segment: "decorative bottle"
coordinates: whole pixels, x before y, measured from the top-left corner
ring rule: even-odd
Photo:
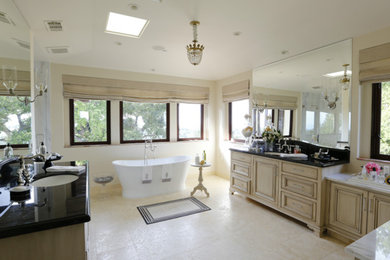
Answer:
[[[4,156],[5,158],[9,158],[13,156],[13,149],[10,144],[11,143],[7,143],[6,147],[4,149]]]
[[[44,154],[42,155],[46,154],[46,147],[42,141],[39,148],[39,154]]]
[[[206,162],[206,154],[205,150],[203,150],[202,157],[203,157],[203,161]]]

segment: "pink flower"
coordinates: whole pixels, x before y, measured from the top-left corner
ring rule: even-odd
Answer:
[[[376,172],[376,174],[379,174],[381,170],[381,166],[373,162],[370,162],[365,165],[366,171],[367,173]]]

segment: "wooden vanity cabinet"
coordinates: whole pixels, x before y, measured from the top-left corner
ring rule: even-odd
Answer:
[[[236,191],[245,194],[250,194],[251,190],[251,175],[252,155],[243,153],[233,152],[231,154],[231,165],[230,188],[230,192],[233,193]]]
[[[279,189],[278,172],[278,161],[261,157],[255,156],[253,160],[253,167],[252,190],[252,195],[257,198],[260,202],[277,207],[278,205],[278,193]]]
[[[330,186],[330,203],[329,212],[328,229],[337,233],[341,232],[354,240],[367,233],[367,204],[368,192],[364,190],[332,182]]]
[[[348,242],[356,240],[390,220],[390,195],[363,188],[336,182],[330,181],[328,183],[329,193],[328,203],[329,213],[327,223],[327,228],[329,234],[340,238]]]

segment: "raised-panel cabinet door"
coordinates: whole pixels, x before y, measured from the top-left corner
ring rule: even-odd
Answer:
[[[381,194],[373,193],[369,192],[369,202],[368,211],[369,209],[368,218],[368,223],[367,232],[369,232],[375,229],[390,220],[390,196]]]
[[[362,235],[366,234],[367,222],[367,202],[368,192],[360,189],[354,188],[347,186],[335,183],[331,183],[330,205],[329,220],[329,225],[333,226],[358,235]]]
[[[256,197],[261,200],[266,201],[277,206],[278,186],[278,163],[270,160],[267,160],[256,158],[254,160],[254,173],[252,195]]]

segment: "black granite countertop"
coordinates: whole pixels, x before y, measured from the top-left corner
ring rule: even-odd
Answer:
[[[9,190],[13,187],[18,185],[17,181],[18,177],[16,173],[19,164],[10,164],[9,171],[2,171],[0,178],[0,238],[2,238],[34,232],[70,225],[82,223],[90,221],[89,197],[88,174],[88,164],[86,161],[78,162],[55,162],[54,165],[71,166],[84,166],[85,170],[79,173],[66,173],[69,174],[75,174],[79,176],[77,180],[67,184],[49,187],[31,187],[30,194],[30,199],[22,203],[11,201]],[[44,173],[42,169],[33,173],[37,175]],[[48,172],[47,175],[55,175]]]
[[[253,150],[251,150],[247,148],[230,148],[231,151],[241,152],[251,154],[268,158],[277,159],[279,160],[292,162],[312,166],[324,168],[325,167],[330,167],[332,166],[345,164],[349,163],[348,161],[344,160],[340,160],[327,162],[323,162],[313,159],[309,156],[306,160],[290,158],[282,157],[276,155],[272,155],[261,153],[259,153]]]

